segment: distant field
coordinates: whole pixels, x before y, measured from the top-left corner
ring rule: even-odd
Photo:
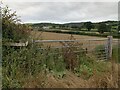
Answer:
[[[31,33],[33,39],[36,40],[42,40],[40,39],[45,40],[69,40],[71,36],[71,34],[63,34],[59,33],[47,32],[33,31]],[[96,46],[97,45],[104,45],[106,43],[103,39],[103,41],[89,41],[91,42],[82,40],[85,39],[100,39],[101,37],[90,36],[78,35],[73,35],[73,37],[77,40],[81,40],[80,44],[81,43],[82,43],[84,47],[85,48],[89,46],[89,48],[92,48]],[[43,45],[47,46],[45,45],[50,46],[57,46],[55,47],[59,46],[63,45],[62,44],[58,42],[54,43],[46,43]],[[105,39],[107,38],[102,38]]]
[[[70,38],[71,34],[61,34],[61,33],[53,33],[53,32],[43,32],[42,33],[40,31],[32,31],[31,34],[34,39],[43,39],[43,40],[66,40]],[[75,39],[79,40],[78,39],[98,39],[102,37],[96,37],[96,36],[86,36],[86,35],[84,36],[84,35],[73,35]],[[103,37],[102,38],[103,38]]]
[[[40,39],[45,40],[66,40],[70,39],[71,35],[71,34],[64,34],[60,33],[48,32],[32,31],[31,33],[31,37],[36,40],[42,40]],[[93,36],[81,35],[77,35],[73,34],[72,35],[76,40],[89,39],[107,39],[107,37],[101,37]],[[113,40],[119,40],[117,38],[113,38]]]

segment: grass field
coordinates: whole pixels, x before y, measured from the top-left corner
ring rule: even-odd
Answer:
[[[72,35],[70,34],[63,34],[59,33],[47,32],[33,31],[31,32],[32,36],[35,36],[32,38],[37,39],[50,40],[65,40],[70,39],[68,38]],[[77,35],[73,35],[75,39],[95,39],[100,38],[102,37],[91,36]]]

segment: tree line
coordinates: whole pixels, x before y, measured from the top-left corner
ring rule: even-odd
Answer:
[[[31,26],[36,27],[41,27],[39,28],[45,27],[49,27],[51,29],[61,29],[76,30],[81,31],[82,29],[86,29],[86,31],[91,31],[93,29],[97,29],[97,31],[101,34],[103,34],[105,32],[111,32],[112,29],[115,29],[117,31],[118,22],[116,21],[108,21],[96,23],[93,23],[90,21],[86,22],[76,23],[69,23],[61,24],[47,23],[42,23],[34,24]]]

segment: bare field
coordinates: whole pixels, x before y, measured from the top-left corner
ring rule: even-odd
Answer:
[[[33,31],[32,30],[31,35],[32,35],[34,39],[38,39],[49,40],[68,40],[70,38],[71,34],[63,34],[59,33],[47,32]],[[73,35],[73,36],[76,40],[83,39],[98,39],[102,37],[99,37],[91,36],[77,35]]]

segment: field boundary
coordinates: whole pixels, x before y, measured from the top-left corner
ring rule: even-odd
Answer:
[[[87,52],[91,52],[89,53],[93,52],[93,49],[91,49],[91,46],[97,47],[95,46],[100,46],[98,43],[98,45],[94,42],[102,42],[104,43],[100,45],[103,45],[103,48],[98,50],[97,53],[99,59],[100,56],[100,60],[110,60],[112,57],[112,50],[113,44],[116,44],[112,42],[116,41],[118,40],[113,40],[113,37],[111,36],[107,36],[107,38],[93,39],[88,39],[74,40],[32,40],[32,42],[33,44],[38,43],[43,43],[41,44],[46,43],[52,43],[50,44],[55,43],[63,43],[66,45],[64,46],[58,46],[50,47],[54,49],[67,48],[71,47],[71,46],[68,46],[70,45],[66,43],[73,42],[73,43],[78,42],[83,42],[83,44],[84,50],[82,51]],[[38,49],[43,49],[43,50],[47,48],[40,48]],[[78,52],[79,54],[79,51],[73,51],[77,53]],[[73,47],[77,47],[76,48],[80,46],[72,46]],[[84,43],[84,42],[88,42],[86,43]],[[87,47],[84,47],[85,45]],[[55,54],[57,54],[56,52]]]
[[[81,35],[91,36],[102,37],[107,37],[109,35],[107,34],[102,34],[90,33],[81,32],[79,31],[80,32],[76,31],[78,32],[74,31],[66,31],[68,32],[57,30],[44,30],[44,32],[50,32],[57,33],[68,34]],[[115,38],[119,38],[119,33],[115,35],[113,34],[112,36]]]

